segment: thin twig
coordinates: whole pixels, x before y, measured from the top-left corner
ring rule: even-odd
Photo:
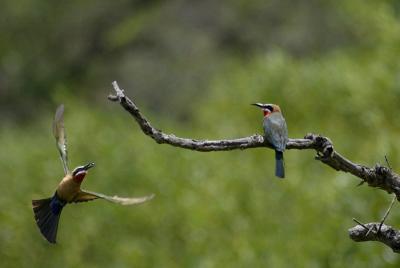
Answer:
[[[396,196],[393,196],[391,203],[384,216],[382,219],[378,229],[378,232],[380,232],[381,228],[389,214],[393,206],[396,199]]]
[[[374,225],[373,224],[365,235],[367,238],[372,231],[373,233],[373,230],[377,227]]]
[[[389,169],[392,170],[391,166],[386,155],[384,157],[386,162]]]
[[[365,228],[367,230],[369,230],[368,227],[367,227],[362,223],[358,220],[354,218],[353,217],[353,221]]]

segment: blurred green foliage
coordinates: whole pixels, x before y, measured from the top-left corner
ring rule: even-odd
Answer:
[[[63,3],[6,0],[1,4],[0,95],[1,110],[0,141],[0,187],[0,259],[3,267],[399,267],[400,260],[390,249],[379,243],[354,243],[348,238],[347,229],[353,226],[352,217],[368,222],[380,220],[391,199],[385,192],[365,186],[355,187],[359,180],[348,174],[337,172],[315,161],[313,152],[290,150],[285,153],[287,180],[278,180],[273,175],[273,151],[260,149],[212,153],[198,153],[155,143],[143,134],[130,116],[117,105],[106,101],[110,82],[116,78],[156,127],[179,136],[198,138],[234,138],[261,132],[262,113],[248,104],[255,102],[279,103],[284,112],[292,138],[304,136],[308,132],[321,133],[331,138],[337,150],[354,161],[371,166],[383,162],[386,154],[395,170],[399,160],[400,145],[397,141],[400,125],[397,109],[400,102],[400,38],[399,5],[397,1],[217,1],[190,2],[186,1],[75,1]],[[33,219],[30,200],[51,195],[62,175],[62,168],[51,132],[51,122],[58,103],[66,104],[65,116],[71,167],[94,160],[96,165],[84,182],[84,189],[124,196],[156,193],[155,200],[137,207],[121,207],[102,201],[66,206],[61,217],[57,246],[50,245],[42,239]],[[400,229],[400,213],[396,203],[387,223]]]

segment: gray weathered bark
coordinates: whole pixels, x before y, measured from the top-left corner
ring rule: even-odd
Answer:
[[[289,139],[287,146],[288,150],[295,149],[299,150],[312,149],[317,151],[316,159],[338,171],[348,172],[359,178],[370,186],[382,189],[389,193],[394,193],[399,201],[400,199],[400,176],[392,171],[388,168],[378,164],[371,168],[363,165],[352,162],[335,151],[332,143],[329,138],[310,133],[301,139]],[[128,98],[120,88],[116,82],[112,82],[116,95],[110,95],[109,99],[120,103],[122,107],[132,115],[141,128],[144,133],[160,144],[168,144],[173,146],[202,152],[217,151],[225,151],[237,149],[245,149],[265,147],[272,148],[270,144],[264,140],[263,136],[257,134],[246,137],[235,139],[213,140],[202,140],[178,137],[173,134],[167,134],[153,127],[147,119],[142,114],[134,102]]]
[[[385,224],[382,224],[380,231],[378,231],[381,224],[380,222],[374,222],[372,223],[368,223],[361,225],[357,225],[349,230],[349,237],[353,240],[357,242],[374,241],[378,241],[383,243],[390,247],[395,253],[400,253],[400,231],[396,230],[392,227]]]
[[[361,183],[366,183],[371,187],[379,188],[389,193],[394,193],[398,201],[400,201],[400,176],[392,171],[391,169],[377,164],[373,167],[368,167],[360,164],[354,163],[334,150],[333,144],[329,138],[323,136],[310,133],[303,138],[295,139],[289,139],[287,146],[288,150],[296,149],[299,150],[314,149],[317,153],[315,159],[325,164],[338,171],[348,172],[361,179]],[[212,140],[203,140],[177,137],[173,134],[167,134],[153,127],[147,119],[142,114],[134,102],[125,95],[123,91],[119,87],[115,80],[112,84],[115,91],[116,95],[109,95],[109,100],[120,103],[123,108],[132,115],[144,133],[160,144],[168,144],[173,146],[202,152],[219,151],[226,151],[238,149],[243,150],[253,148],[273,148],[266,140],[265,141],[263,136],[255,134],[250,136],[236,139]],[[362,237],[362,233],[367,234],[363,226],[358,225],[349,230],[350,237],[356,241],[367,241],[374,240],[383,242],[397,252],[399,247],[399,232],[389,226],[383,225],[380,232],[370,232],[367,237]],[[365,226],[371,226],[377,223],[369,223]]]

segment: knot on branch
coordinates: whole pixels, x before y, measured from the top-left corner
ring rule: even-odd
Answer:
[[[390,176],[391,176],[391,170],[389,168],[382,166],[378,164],[375,167],[375,173],[380,176],[384,178],[386,178]]]
[[[379,164],[376,164],[374,168],[372,168],[362,167],[363,172],[362,176],[359,176],[364,180],[363,181],[367,182],[369,186],[384,189],[389,193],[395,192],[397,196],[397,191],[394,191],[393,178],[394,180],[393,175],[390,169]]]
[[[270,146],[271,146],[268,142],[264,137],[264,136],[257,134],[253,134],[255,135],[250,136],[250,139],[253,141],[251,142],[257,143],[261,143],[259,144],[266,143]]]
[[[332,142],[329,138],[320,135],[309,133],[303,138],[308,139],[313,141],[313,147],[318,153],[316,158],[319,160],[323,160],[329,158],[333,156],[334,150]]]

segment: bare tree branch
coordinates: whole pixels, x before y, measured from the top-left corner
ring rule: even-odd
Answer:
[[[400,231],[396,230],[392,227],[387,225],[380,222],[373,222],[375,223],[360,224],[353,227],[348,230],[349,236],[353,241],[357,242],[374,241],[378,241],[383,243],[390,247],[395,253],[400,253]]]
[[[303,139],[289,139],[287,146],[288,150],[295,149],[300,150],[313,149],[317,151],[316,159],[338,171],[348,172],[361,179],[361,184],[366,183],[370,186],[382,189],[389,193],[394,193],[398,201],[400,201],[400,176],[392,171],[390,167],[388,168],[378,164],[371,168],[363,165],[354,163],[344,157],[334,150],[333,145],[330,139],[323,136],[309,133]],[[115,91],[116,95],[109,95],[109,100],[120,103],[121,106],[132,115],[144,133],[160,144],[168,144],[173,146],[202,152],[219,151],[226,151],[238,149],[263,148],[273,148],[266,140],[265,141],[263,136],[255,134],[250,136],[236,139],[212,140],[203,140],[177,137],[173,134],[167,134],[158,129],[154,128],[146,118],[142,114],[134,102],[127,97],[122,89],[121,90],[115,80],[112,84]],[[383,223],[393,204],[394,198],[392,203],[381,222],[364,224],[354,219],[359,224],[349,230],[349,234],[350,238],[357,242],[368,241],[380,241],[392,248],[394,252],[400,253],[400,232]]]
[[[354,227],[349,229],[349,235],[351,239],[357,242],[374,241],[378,241],[383,243],[392,248],[395,253],[400,253],[400,231],[394,229],[390,226],[385,225],[384,223],[388,216],[396,200],[396,196],[393,196],[392,200],[382,219],[379,223],[372,223],[364,224],[354,218],[353,219],[358,225]],[[387,157],[385,156],[388,166],[390,166],[388,162]]]
[[[317,151],[316,159],[338,171],[348,172],[361,179],[361,183],[366,182],[369,186],[379,188],[389,193],[394,193],[399,201],[400,199],[400,176],[392,171],[391,169],[378,164],[372,168],[359,164],[354,163],[344,157],[334,150],[333,145],[329,138],[314,134],[308,134],[302,139],[289,139],[287,146],[288,150],[295,149],[299,150],[312,149]],[[108,97],[110,101],[119,102],[122,107],[132,115],[144,133],[160,144],[168,144],[173,146],[202,152],[219,151],[225,151],[239,149],[244,149],[265,147],[272,148],[272,146],[265,140],[263,136],[255,134],[251,136],[235,139],[213,140],[202,140],[178,137],[173,134],[167,134],[153,127],[147,119],[142,114],[134,102],[127,97],[122,89],[121,90],[115,80],[112,84],[116,94]]]

